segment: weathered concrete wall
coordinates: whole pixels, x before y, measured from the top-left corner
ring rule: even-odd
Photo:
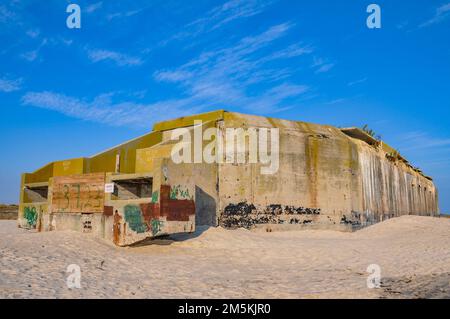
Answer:
[[[164,160],[159,164],[162,168],[161,183],[165,183],[171,185],[171,193],[173,198],[184,199],[188,197],[194,200],[195,204],[195,215],[196,225],[218,226],[218,200],[218,163],[212,163],[209,164],[203,161],[199,163],[174,163],[170,156],[170,151],[176,141],[171,140],[173,130],[168,130],[163,132],[163,143],[159,147],[164,150],[161,157]],[[217,121],[209,121],[197,128],[202,135],[209,128],[216,128]],[[202,141],[203,148],[211,141]],[[193,136],[193,127],[188,127],[191,135]],[[191,154],[194,154],[194,146],[192,143],[191,148]]]
[[[20,204],[18,223],[20,227],[42,231],[69,230],[84,232],[109,240],[120,246],[129,245],[150,238],[181,232],[191,232],[195,230],[195,202],[191,199],[172,198],[171,192],[175,192],[170,185],[156,184],[158,191],[152,193],[148,192],[148,196],[136,199],[119,199],[111,193],[104,193],[104,185],[113,181],[145,178],[149,179],[149,175],[133,174],[97,173],[50,178],[48,185],[48,200],[44,202],[32,202],[32,198]]]
[[[310,227],[349,230],[403,214],[435,215],[439,214],[437,192],[431,179],[414,169],[398,154],[393,154],[393,149],[356,130],[353,135],[346,131],[330,126],[283,120],[219,111],[157,123],[153,132],[110,149],[92,157],[53,162],[34,172],[22,175],[18,221],[19,226],[44,231],[69,229],[89,233],[112,241],[118,245],[128,245],[148,238],[180,232],[193,232],[196,225],[252,228],[257,227],[268,230]],[[176,141],[170,140],[176,128],[186,128],[192,136],[196,118],[204,122],[199,126],[201,135],[209,128],[217,128],[223,139],[226,128],[278,128],[280,137],[279,168],[274,174],[263,175],[260,170],[268,164],[254,163],[207,163],[203,160],[192,163],[175,164],[170,157]],[[104,184],[117,181],[115,194],[104,193]],[[131,184],[142,178],[150,180],[151,184],[138,186]],[[203,149],[209,144],[209,140],[202,140]],[[248,139],[245,152],[248,159]],[[192,142],[191,153],[196,151]]]
[[[372,218],[375,222],[388,218],[407,214],[426,215],[438,215],[438,211],[437,192],[433,183],[429,180],[400,161],[393,161],[388,159],[383,151],[374,149],[365,145],[360,141],[355,141],[358,145],[359,176],[362,184],[362,195],[363,201],[359,212],[364,213],[363,220],[370,222]]]
[[[394,162],[388,160],[383,150],[348,136],[335,127],[279,120],[231,113],[225,116],[224,127],[263,127],[280,129],[280,166],[278,172],[272,175],[260,175],[261,164],[221,164],[219,170],[219,184],[221,225],[228,227],[249,227],[259,224],[297,224],[320,225],[339,228],[361,226],[380,221],[386,218],[408,214],[437,215],[438,211],[436,190],[432,182],[400,161]]]
[[[37,229],[35,228],[41,229],[43,215],[48,212],[48,205],[46,201],[42,203],[26,203],[19,205],[18,223],[20,227],[31,229]]]

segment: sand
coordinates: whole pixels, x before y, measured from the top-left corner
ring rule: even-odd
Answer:
[[[78,232],[56,232],[36,233],[17,228],[14,221],[0,221],[0,298],[354,298],[450,298],[450,219],[412,216],[406,216],[386,221],[354,233],[315,230],[265,233],[245,230],[227,230],[220,228],[203,228],[191,235],[183,235],[137,247],[118,248],[105,241]],[[369,274],[366,270],[369,264],[379,264],[381,271],[381,288],[368,289],[366,281]],[[81,270],[81,288],[68,288],[66,284],[68,264],[78,264]]]

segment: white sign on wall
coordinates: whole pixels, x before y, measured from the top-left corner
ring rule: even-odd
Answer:
[[[114,183],[105,183],[105,187],[104,189],[105,193],[113,193],[114,191]]]

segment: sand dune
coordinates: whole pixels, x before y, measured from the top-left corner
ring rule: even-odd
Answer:
[[[450,219],[412,216],[405,216],[381,223],[354,233],[345,233],[318,230],[263,233],[240,229],[231,231],[220,228],[199,229],[194,235],[180,235],[148,245],[120,248],[85,234],[73,232],[58,232],[36,233],[16,228],[15,221],[0,221],[0,298],[234,298],[443,298],[450,298]],[[380,289],[367,289],[367,267],[371,264],[377,264],[381,267],[382,284]],[[66,283],[68,264],[78,264],[81,268],[81,289],[68,289]]]

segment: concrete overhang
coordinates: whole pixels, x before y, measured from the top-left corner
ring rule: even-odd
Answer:
[[[352,127],[348,128],[341,128],[340,130],[345,134],[353,138],[355,138],[363,141],[371,145],[376,145],[380,142],[378,140],[362,130],[362,129],[355,127]]]
[[[214,121],[223,120],[224,116],[225,110],[219,110],[190,116],[182,117],[176,119],[155,123],[153,127],[153,131],[165,131],[178,128],[193,126],[195,120],[208,121]]]

